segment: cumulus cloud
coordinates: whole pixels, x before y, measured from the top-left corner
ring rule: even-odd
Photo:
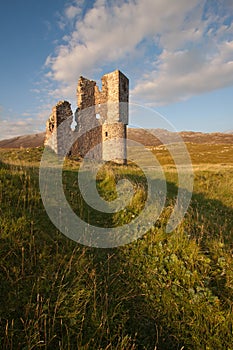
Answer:
[[[67,7],[65,11],[65,13],[66,17],[70,20],[74,19],[76,16],[80,14],[82,10],[80,9],[82,8],[72,5],[68,7]]]
[[[219,45],[218,50],[213,56],[209,57],[207,52],[195,49],[189,51],[185,50],[176,52],[172,52],[164,51],[159,57],[159,61],[157,69],[151,73],[150,77],[144,76],[136,85],[132,93],[134,98],[139,98],[142,100],[147,101],[152,105],[162,105],[183,100],[195,95],[232,85],[233,81],[233,41]]]
[[[120,67],[126,62],[132,66],[139,52],[142,52],[140,67],[135,75],[131,77],[136,83],[131,94],[134,99],[142,98],[151,104],[164,104],[184,99],[196,94],[227,86],[233,83],[232,74],[232,50],[233,28],[228,11],[232,6],[232,2],[227,0],[215,4],[209,1],[195,0],[190,1],[184,0],[171,1],[167,0],[141,0],[117,1],[97,0],[85,13],[81,12],[80,1],[76,1],[64,9],[64,17],[68,20],[74,20],[72,28],[63,38],[63,44],[58,46],[55,53],[50,55],[46,61],[47,77],[58,84],[53,94],[70,96],[80,75],[92,76],[102,71],[105,66]]]
[[[83,19],[76,22],[75,28],[71,34],[66,37],[67,42],[63,45],[57,46],[57,54],[49,56],[46,61],[46,65],[50,68],[50,77],[57,81],[65,82],[74,80],[79,74],[88,73],[95,71],[95,67],[100,67],[105,64],[111,62],[117,62],[117,60],[122,59],[128,54],[133,53],[142,40],[149,35],[153,41],[158,33],[166,28],[168,24],[173,27],[177,28],[182,18],[183,14],[191,10],[200,1],[196,0],[191,3],[184,0],[180,0],[175,3],[168,0],[141,0],[137,2],[131,1],[126,3],[122,3],[115,2],[110,5],[105,1],[96,1],[95,5],[87,12]]]

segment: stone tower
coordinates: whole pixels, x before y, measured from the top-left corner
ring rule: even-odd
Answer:
[[[102,79],[102,85],[104,81],[104,86],[106,86],[107,95],[106,104],[106,117],[102,125],[102,159],[107,160],[112,158],[115,162],[122,163],[126,163],[127,156],[126,151],[126,140],[127,136],[126,132],[126,127],[128,123],[128,110],[129,88],[129,83],[128,78],[118,70],[111,73],[104,75]]]
[[[75,113],[75,120],[77,124],[74,133],[71,129],[72,117],[72,113],[69,102],[65,101],[60,102],[53,108],[53,112],[48,121],[46,127],[46,142],[57,154],[63,154],[66,147],[71,138],[75,140],[71,150],[71,154],[106,161],[111,160],[120,164],[126,164],[127,158],[126,149],[126,145],[128,118],[129,84],[128,78],[121,71],[117,70],[107,74],[102,77],[102,89],[100,90],[95,81],[82,77],[79,78],[77,89],[77,109]],[[60,127],[58,132],[58,125],[65,124]]]
[[[89,157],[105,160],[111,159],[115,162],[125,164],[127,159],[126,148],[126,128],[128,121],[129,79],[121,72],[117,70],[113,72],[106,74],[102,77],[102,90],[100,91],[95,81],[80,77],[77,89],[77,101],[78,107],[75,115],[75,119],[77,123],[76,132],[82,133],[73,149],[73,153],[78,152],[83,156],[91,149],[97,145],[99,145]]]

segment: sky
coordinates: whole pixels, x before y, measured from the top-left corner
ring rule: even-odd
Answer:
[[[100,86],[101,76],[118,68],[130,79],[130,103],[142,105],[140,127],[158,127],[156,119],[147,116],[147,110],[156,111],[172,124],[177,131],[188,130],[207,132],[222,132],[233,130],[233,0],[100,0],[94,1],[72,0],[9,0],[1,2],[0,11],[0,139],[45,131],[46,122],[54,105],[60,100],[69,100],[72,104],[72,110],[76,110],[76,86],[80,75],[97,81]],[[133,111],[130,115],[130,124],[135,125]]]

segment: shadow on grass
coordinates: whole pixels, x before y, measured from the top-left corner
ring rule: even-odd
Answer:
[[[38,169],[8,166],[0,163],[1,187],[1,255],[0,272],[1,282],[0,299],[5,301],[0,305],[0,343],[2,349],[44,348],[49,349],[174,349],[197,349],[204,348],[213,334],[212,330],[202,332],[205,314],[215,312],[217,328],[219,307],[206,302],[206,296],[192,304],[189,299],[195,284],[181,282],[174,277],[172,270],[169,275],[166,263],[173,268],[182,261],[188,272],[194,275],[196,267],[186,267],[190,263],[181,256],[186,253],[181,251],[179,256],[173,244],[174,234],[165,234],[163,228],[166,224],[167,217],[158,220],[152,230],[140,240],[126,246],[113,249],[98,249],[81,247],[60,234],[51,223],[43,207],[39,193],[38,178]],[[233,210],[223,205],[222,201],[206,199],[204,195],[193,193],[191,206],[186,216],[184,225],[188,240],[195,239],[199,247],[210,260],[210,269],[215,262],[208,248],[209,239],[220,239],[229,250],[232,244]],[[220,271],[216,278],[212,278],[207,286],[216,297],[229,296],[225,278]],[[177,186],[169,181],[167,204],[173,203],[177,192]],[[133,175],[130,179],[140,184],[144,179],[140,176]],[[196,322],[198,316],[200,324],[195,328],[192,322]],[[182,269],[178,273],[181,281],[184,273]],[[219,336],[221,348],[227,348]],[[199,310],[199,315],[195,314],[200,305],[206,306]],[[196,292],[195,297],[201,298],[202,294]],[[156,238],[156,232],[163,238]],[[151,245],[155,250],[149,251]],[[200,337],[195,341],[195,335]],[[226,342],[227,337],[223,331]]]

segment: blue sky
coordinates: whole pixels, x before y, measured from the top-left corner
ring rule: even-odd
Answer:
[[[122,70],[130,79],[130,101],[149,107],[159,112],[179,130],[190,130],[208,132],[233,130],[233,0],[127,0],[101,0],[93,1],[71,0],[27,0],[15,1],[9,0],[1,3],[0,20],[0,75],[1,79],[0,90],[0,139],[25,134],[43,131],[53,105],[60,100],[70,100],[74,111],[76,107],[76,85],[80,74],[99,82],[102,75],[116,69]],[[146,117],[146,109],[139,126],[156,128],[156,119]],[[133,115],[130,121],[134,125]]]

